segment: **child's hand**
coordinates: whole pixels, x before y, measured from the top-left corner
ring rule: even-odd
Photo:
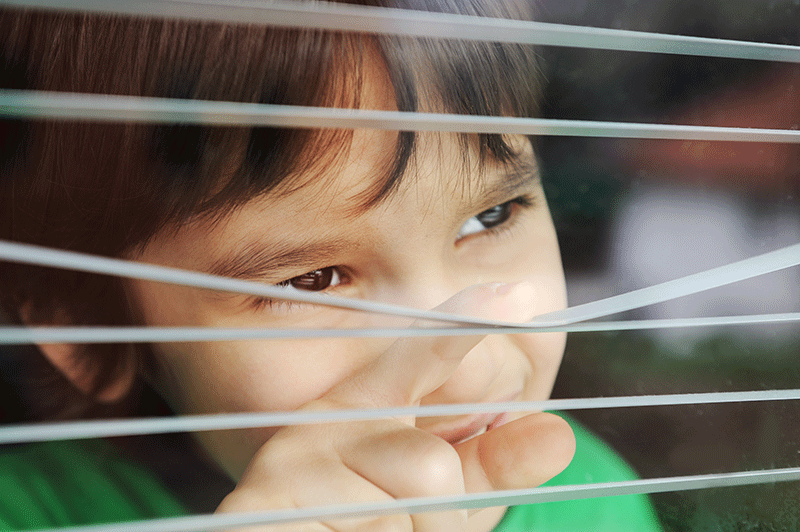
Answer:
[[[456,445],[416,427],[414,418],[287,427],[276,433],[256,454],[236,488],[219,506],[219,512],[236,512],[444,495],[532,487],[540,484],[565,469],[572,457],[575,440],[567,423],[555,416],[539,413],[518,419]],[[400,339],[372,363],[330,390],[326,395],[303,406],[304,410],[327,410],[418,405],[422,399],[442,385],[455,372],[465,355],[484,338],[479,336]],[[441,305],[437,310],[508,320],[527,320],[525,301],[535,297],[531,284],[485,285],[468,288]],[[333,531],[378,530],[433,532],[468,530],[468,511],[457,511],[354,519],[280,527],[280,529]]]

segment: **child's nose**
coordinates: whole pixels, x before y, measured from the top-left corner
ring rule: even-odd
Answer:
[[[488,400],[500,400],[501,396],[496,398],[499,379],[504,371],[508,371],[508,363],[517,356],[519,349],[506,335],[490,335],[470,350],[464,357],[456,370],[441,387],[425,398],[424,403],[480,402]],[[448,299],[458,299],[458,294],[468,287],[483,286],[494,291],[498,283],[470,283],[462,278],[456,281],[444,274],[437,279],[430,275],[419,285],[413,284],[402,293],[404,304],[427,309],[436,307]],[[535,287],[529,282],[507,284],[505,289],[513,291],[514,297],[505,299],[504,304],[493,306],[497,314],[491,318],[499,320],[518,322],[530,319],[530,301],[535,298]],[[455,312],[466,315],[474,315],[477,309],[459,308],[455,305]],[[432,323],[431,327],[447,327],[445,323]],[[518,391],[504,389],[501,394],[504,398],[506,394]]]
[[[445,271],[421,267],[408,270],[390,280],[378,291],[382,292],[377,295],[379,299],[388,303],[420,309],[428,310],[437,307],[471,284],[475,284],[468,281],[455,279]]]
[[[466,355],[457,369],[444,384],[423,400],[423,403],[435,404],[446,403],[462,403],[483,402],[489,400],[500,400],[491,396],[505,364],[505,358],[508,354],[509,343],[496,336],[489,336],[483,340]]]

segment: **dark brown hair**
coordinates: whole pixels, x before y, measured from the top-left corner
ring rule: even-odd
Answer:
[[[376,58],[383,63],[394,90],[396,106],[401,111],[417,111],[423,91],[426,105],[438,111],[467,114],[535,116],[539,85],[534,51],[529,46],[449,40],[418,40],[321,31],[111,16],[42,13],[7,9],[0,11],[0,88],[339,107],[359,107],[365,60]],[[300,187],[318,171],[333,162],[333,146],[348,146],[350,131],[180,125],[152,125],[43,120],[0,120],[0,238],[114,257],[142,245],[160,229],[202,215],[216,216],[261,193],[280,193]],[[0,302],[13,321],[21,322],[20,309],[25,309],[25,322],[118,325],[130,322],[121,283],[114,278],[0,262]],[[379,3],[396,7],[510,18],[530,18],[522,4],[492,0],[405,0]],[[132,350],[111,344],[82,348],[82,362],[96,369],[95,392],[103,389],[129,360]],[[414,133],[398,133],[394,165],[363,203],[377,202],[396,187],[414,150]],[[509,162],[515,155],[499,134],[470,136],[482,155]],[[78,405],[80,397],[47,393],[53,406],[40,415],[64,414],[64,405]],[[43,380],[58,382],[56,371],[44,363]],[[69,411],[71,416],[92,402],[88,397],[81,406]]]

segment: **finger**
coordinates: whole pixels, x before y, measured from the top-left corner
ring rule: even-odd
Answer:
[[[554,477],[569,465],[575,450],[575,438],[568,423],[556,415],[545,413],[536,413],[498,427],[455,446],[462,464],[466,491],[470,493],[535,487]]]
[[[460,456],[447,442],[429,433],[392,420],[375,423],[373,433],[352,443],[347,452],[341,453],[342,462],[397,499],[465,494]],[[465,529],[467,522],[467,513],[463,511],[423,512],[411,516],[415,532],[459,531]]]
[[[322,507],[356,503],[386,502],[394,500],[394,497],[345,465],[335,457],[290,459],[285,460],[284,469],[274,460],[266,460],[249,471],[234,491],[225,498],[216,512],[251,512],[269,509]],[[368,515],[342,518],[333,517],[317,522],[301,522],[273,527],[258,527],[261,532],[274,531],[333,532],[379,530],[413,531],[413,524],[410,515],[400,513],[386,516],[372,516]]]
[[[360,395],[365,404],[370,406],[413,405],[440,386],[451,376],[467,353],[483,339],[486,335],[467,335],[455,337],[424,337],[399,339],[381,356],[358,373],[330,392],[329,398],[336,400]],[[531,303],[535,297],[535,288],[529,281],[512,284],[490,284],[473,286],[460,292],[434,310],[444,312],[511,321],[519,321],[529,317]],[[431,326],[418,320],[412,327]]]

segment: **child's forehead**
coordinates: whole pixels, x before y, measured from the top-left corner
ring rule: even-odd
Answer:
[[[500,162],[489,154],[480,154],[477,139],[451,133],[424,132],[415,134],[414,147],[401,178],[388,192],[380,194],[380,188],[386,181],[395,164],[398,138],[397,132],[374,130],[356,130],[344,145],[328,148],[335,153],[321,157],[331,163],[308,175],[286,180],[295,184],[292,188],[278,193],[267,193],[255,199],[255,204],[264,212],[292,204],[296,215],[328,209],[335,210],[337,216],[345,218],[357,217],[370,210],[393,205],[410,195],[422,196],[428,198],[446,198],[450,206],[458,210],[460,205],[467,205],[466,212],[492,189],[503,188],[503,183],[513,188],[520,181],[538,177],[538,169],[530,142],[523,136],[509,136],[505,140],[519,154],[512,161]]]

